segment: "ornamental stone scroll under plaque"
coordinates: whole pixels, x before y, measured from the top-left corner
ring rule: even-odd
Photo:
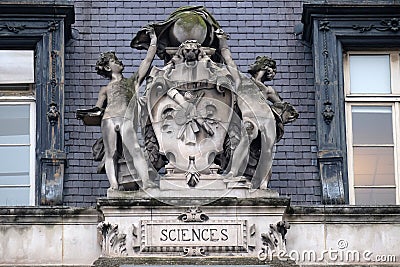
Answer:
[[[186,248],[202,248],[204,253],[211,252],[248,252],[248,237],[247,220],[239,220],[213,221],[194,223],[188,223],[172,221],[149,221],[145,220],[141,222],[141,252],[180,252],[184,253]]]

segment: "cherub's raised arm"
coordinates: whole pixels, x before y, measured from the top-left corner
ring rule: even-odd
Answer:
[[[235,82],[235,87],[237,90],[241,82],[241,80],[238,68],[235,62],[233,61],[232,56],[227,43],[228,35],[221,29],[219,29],[215,31],[215,33],[219,40],[219,46],[221,53],[221,55],[227,66],[228,70],[232,76]]]
[[[138,79],[136,91],[138,89],[142,83],[148,71],[151,66],[153,60],[157,50],[157,37],[154,30],[155,29],[150,26],[146,29],[151,39],[151,41],[148,50],[147,49],[147,54],[145,58],[141,63],[138,70]]]

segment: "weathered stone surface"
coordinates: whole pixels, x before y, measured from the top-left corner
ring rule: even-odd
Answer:
[[[341,263],[352,264],[356,266],[363,266],[356,264],[361,263],[365,264],[379,261],[379,256],[385,256],[385,264],[393,264],[400,259],[400,254],[398,248],[400,245],[400,208],[395,206],[387,207],[365,206],[335,206],[290,207],[284,217],[289,222],[291,227],[287,236],[287,249],[288,253],[295,257],[300,257],[298,262],[306,264],[313,264],[317,265],[328,264],[337,264]],[[314,252],[314,256],[309,254]],[[333,255],[337,255],[337,259]]]
[[[98,244],[96,229],[99,213],[94,209],[84,209],[57,207],[45,208],[19,207],[17,208],[7,208],[0,209],[0,265],[8,265],[6,264],[35,266],[46,265],[53,265],[57,266],[66,265],[90,265],[100,254],[100,248]],[[84,248],[85,253],[81,253]]]

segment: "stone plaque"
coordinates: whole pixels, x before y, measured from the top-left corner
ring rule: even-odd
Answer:
[[[208,252],[209,251],[227,252],[238,251],[247,251],[247,221],[241,220],[229,221],[224,221],[190,222],[190,223],[171,221],[141,221],[142,233],[141,248],[143,252],[185,252],[189,248],[202,248],[202,251]]]

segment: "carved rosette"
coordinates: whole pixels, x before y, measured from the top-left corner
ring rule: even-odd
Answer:
[[[120,233],[118,229],[118,225],[103,221],[98,224],[98,230],[101,236],[101,240],[100,244],[102,248],[102,256],[127,256],[126,241],[126,234]]]

